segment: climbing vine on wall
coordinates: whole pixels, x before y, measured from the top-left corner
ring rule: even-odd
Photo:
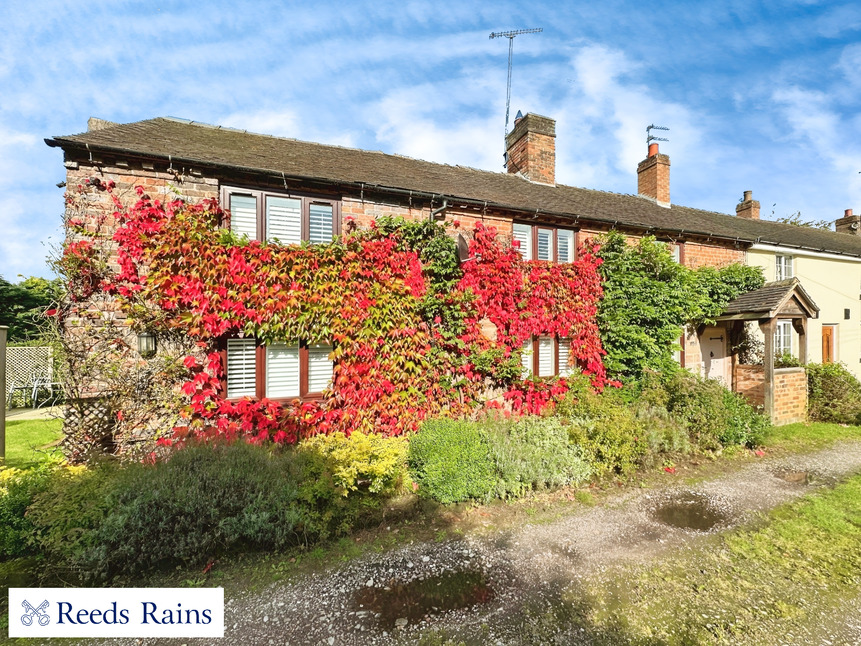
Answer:
[[[199,352],[184,357],[184,423],[158,440],[167,445],[190,438],[220,437],[289,443],[316,433],[362,430],[396,435],[416,428],[427,415],[466,415],[485,405],[488,388],[496,388],[495,406],[537,413],[568,390],[565,379],[521,379],[520,347],[532,335],[555,335],[571,338],[571,355],[599,390],[607,383],[595,318],[601,287],[595,248],[583,249],[575,264],[527,262],[491,229],[480,225],[468,232],[470,259],[460,265],[453,239],[441,224],[384,218],[367,230],[358,230],[345,221],[346,234],[329,244],[280,245],[240,239],[221,227],[225,215],[213,199],[190,205],[181,200],[153,201],[138,188],[138,202],[127,208],[115,198],[117,229],[113,237],[119,270],[102,278],[99,288],[116,297],[135,327],[183,334],[197,342]],[[322,401],[227,400],[221,385],[225,370],[218,349],[221,340],[234,335],[252,336],[264,343],[277,341],[333,343],[334,378]],[[496,341],[483,335],[479,329],[487,319],[498,329]],[[70,278],[87,270],[76,254]]]

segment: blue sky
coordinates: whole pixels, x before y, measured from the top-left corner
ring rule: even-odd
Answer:
[[[805,219],[837,219],[846,208],[861,209],[861,3],[855,2],[534,2],[271,2],[161,2],[61,3],[37,1],[4,3],[0,11],[0,275],[15,282],[18,275],[50,275],[44,259],[59,239],[64,172],[61,151],[45,146],[44,137],[82,132],[90,115],[124,123],[157,116],[174,116],[306,140],[378,150],[501,172],[508,40],[488,38],[490,31],[542,27],[544,33],[516,38],[511,110],[543,114],[557,119],[557,182],[622,193],[636,193],[636,164],[646,155],[645,128],[650,122],[670,127],[669,142],[660,146],[672,159],[672,202],[731,214],[746,188],[762,203],[763,218],[801,212]]]

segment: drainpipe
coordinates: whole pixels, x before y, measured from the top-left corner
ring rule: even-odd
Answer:
[[[448,200],[444,198],[442,206],[432,211],[430,215],[430,220],[433,221],[436,219],[438,214],[443,213],[443,220],[445,216],[444,213],[448,206]]]

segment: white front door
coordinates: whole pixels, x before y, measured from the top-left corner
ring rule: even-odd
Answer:
[[[731,382],[731,364],[727,349],[727,329],[718,327],[706,327],[700,338],[700,345],[702,356],[703,376],[721,382],[724,386],[729,387]]]

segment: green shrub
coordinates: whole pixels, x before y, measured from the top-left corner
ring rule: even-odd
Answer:
[[[473,499],[487,499],[495,491],[496,481],[493,462],[485,432],[476,423],[462,420],[434,419],[423,423],[419,433],[411,438],[409,450],[409,464],[412,477],[419,485],[419,494],[444,503],[449,503]]]
[[[0,558],[6,558],[22,556],[33,551],[32,544],[36,529],[31,520],[25,513],[37,496],[49,488],[58,468],[57,462],[47,462],[26,470],[0,468]]]
[[[511,422],[489,422],[484,425],[497,478],[496,495],[503,498],[519,496],[535,488],[554,487],[586,481],[591,473],[590,465],[584,460],[581,448],[570,444],[568,429],[558,417],[542,417],[530,416]]]
[[[299,500],[305,511],[303,530],[309,536],[323,538],[347,533],[357,525],[375,519],[378,511],[387,498],[400,492],[409,480],[406,464],[409,447],[407,438],[392,438],[372,433],[367,435],[355,432],[348,437],[341,433],[316,436],[300,444],[297,453],[301,460],[302,479],[299,488]]]
[[[803,365],[797,357],[794,357],[790,352],[786,351],[781,354],[774,357],[774,368],[782,368],[799,367]]]
[[[701,449],[714,450],[726,445],[744,445],[753,446],[760,442],[770,422],[740,396],[728,390],[717,381],[702,378],[685,370],[678,370],[660,379],[650,379],[643,389],[643,400],[652,404],[663,405],[672,416],[686,425],[691,438]]]
[[[621,474],[627,475],[637,468],[648,451],[648,444],[644,436],[645,430],[643,425],[636,417],[634,409],[622,401],[621,395],[609,391],[604,395],[590,394],[582,395],[579,399],[567,398],[557,408],[559,414],[569,421],[569,437],[572,444],[578,446],[594,472],[599,475]]]
[[[131,464],[120,468],[107,464],[97,465],[88,476],[69,480],[62,496],[43,495],[32,508],[44,538],[44,549],[63,563],[80,569],[84,578],[106,579],[116,574],[130,574],[167,564],[196,564],[230,549],[280,548],[296,542],[302,526],[303,512],[296,504],[298,475],[297,461],[292,454],[272,455],[257,447],[239,443],[227,446],[188,447],[178,451],[168,460],[154,465]],[[63,530],[75,536],[73,543],[67,547],[57,540]],[[101,501],[87,500],[88,493]],[[77,511],[80,521],[73,522]]]
[[[641,402],[635,406],[635,417],[640,423],[643,429],[643,435],[647,443],[649,452],[653,454],[678,453],[689,453],[691,446],[687,429],[682,422],[670,414],[665,407]]]
[[[397,493],[408,479],[406,465],[409,443],[406,437],[388,437],[373,433],[365,434],[357,430],[348,437],[340,432],[329,435],[318,435],[300,443],[300,450],[317,452],[329,461],[334,481],[345,496],[362,488],[370,492],[388,495]]]
[[[840,363],[828,363],[826,364],[808,364],[806,368],[808,383],[808,407],[810,419],[816,421],[851,424],[861,424],[861,383]]]
[[[56,472],[46,488],[27,509],[27,518],[35,525],[34,541],[42,551],[52,556],[56,561],[66,564],[73,564],[78,556],[92,547],[96,538],[95,532],[110,512],[110,495],[119,484],[118,473],[120,466],[115,462],[106,460],[89,468],[74,468]]]

